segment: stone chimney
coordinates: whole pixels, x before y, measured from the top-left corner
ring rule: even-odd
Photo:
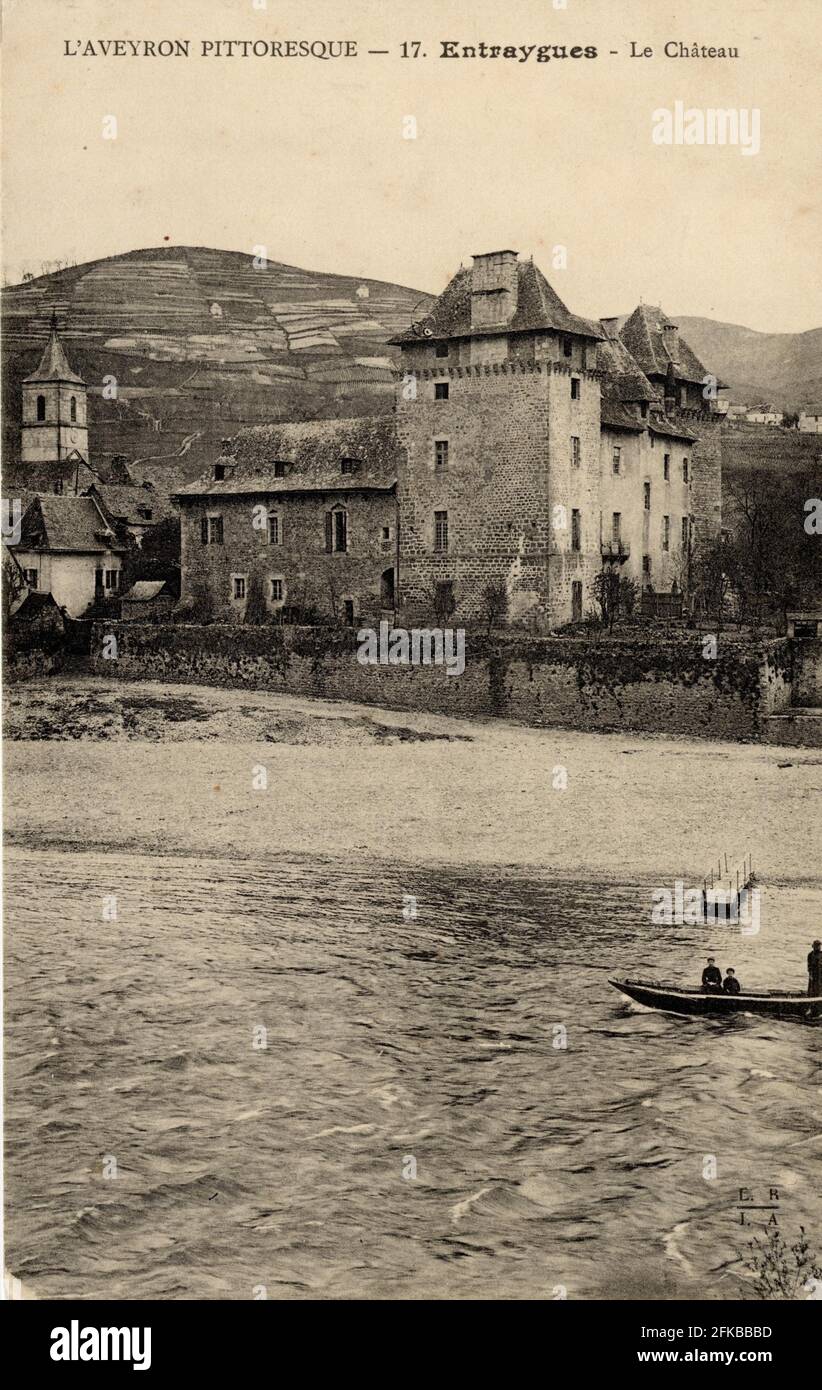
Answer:
[[[471,330],[496,329],[503,328],[510,324],[516,314],[518,302],[518,276],[517,251],[505,250],[473,256],[471,280]]]
[[[672,362],[678,363],[680,350],[679,343],[679,326],[672,323],[667,322],[662,325],[663,333],[663,341]]]

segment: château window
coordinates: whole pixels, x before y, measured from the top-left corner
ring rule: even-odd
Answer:
[[[670,481],[670,454],[665,453],[663,460],[663,473],[664,481]]]
[[[643,400],[640,405],[640,410],[641,418],[646,419],[648,415],[648,402]]]
[[[113,569],[104,569],[103,576],[104,588],[109,591],[116,591],[119,587],[119,570]]]
[[[77,400],[75,396],[71,396],[70,401],[70,422],[76,422],[77,418]]]
[[[571,378],[571,400],[578,400],[580,397],[580,380],[577,378]]]
[[[434,512],[434,547],[435,551],[443,552],[448,550],[448,512],[444,510]]]
[[[64,482],[62,478],[59,478],[54,482],[53,491],[55,495],[63,495],[64,489]]]
[[[687,387],[683,385],[680,388],[680,407],[684,409],[687,407]]]
[[[615,511],[612,515],[612,542],[619,544],[621,537],[621,513]]]
[[[45,421],[46,417],[46,397],[43,395],[38,395],[36,403],[36,415],[37,421]]]
[[[325,522],[325,548],[327,553],[344,553],[348,549],[347,526],[347,511],[343,508],[338,508],[326,513]]]
[[[346,457],[341,460],[341,472],[348,475],[353,474],[357,471],[360,465],[360,460],[350,457]]]
[[[436,357],[441,358],[447,357],[449,354],[449,346],[447,342],[439,342],[436,344],[435,353]]]
[[[232,596],[234,600],[244,600],[246,597],[246,575],[232,575]]]
[[[683,458],[682,471],[683,482],[687,484],[689,481],[689,462],[687,457]]]
[[[447,400],[449,397],[449,382],[436,382],[434,390],[435,400]]]
[[[617,475],[621,472],[621,446],[614,446],[612,454],[612,463],[613,473]]]
[[[580,438],[572,435],[571,440],[571,463],[573,468],[579,468],[581,459],[580,444]]]
[[[201,544],[206,545],[223,544],[224,537],[223,528],[223,518],[220,516],[212,516],[201,518]]]
[[[26,569],[22,571],[25,584],[30,588],[36,590],[38,585],[38,569]]]
[[[646,554],[647,555],[643,555],[642,566],[643,575],[650,576],[651,570],[651,556]]]
[[[670,547],[670,518],[666,514],[663,518],[662,547],[663,551],[669,551]]]
[[[651,486],[650,481],[644,481],[644,510],[650,510],[651,502]]]
[[[435,467],[437,471],[445,470],[448,466],[449,456],[449,444],[447,440],[442,439],[435,441]]]
[[[218,463],[214,465],[214,481],[220,481],[225,479],[225,465]]]
[[[282,478],[286,476],[286,472],[287,470],[285,461],[275,460],[273,466],[273,473],[275,478]]]
[[[683,515],[681,523],[681,535],[683,551],[687,551],[689,543],[689,518]]]
[[[280,577],[275,577],[270,579],[270,597],[272,602],[282,602],[284,599],[284,580]]]
[[[268,536],[269,544],[274,546],[282,544],[282,531],[280,515],[276,512],[270,512],[268,515]]]
[[[565,337],[563,340],[563,353],[565,358],[571,358],[573,353],[573,340],[569,337]]]
[[[581,512],[577,509],[573,509],[571,516],[571,550],[578,552],[581,550]]]

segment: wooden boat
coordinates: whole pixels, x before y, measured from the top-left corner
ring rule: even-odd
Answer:
[[[735,995],[704,992],[701,988],[687,988],[655,981],[610,979],[608,983],[632,1000],[647,1007],[681,1015],[702,1016],[719,1016],[742,1013],[805,1021],[822,1019],[822,996],[811,996],[797,992],[764,991],[740,993]]]

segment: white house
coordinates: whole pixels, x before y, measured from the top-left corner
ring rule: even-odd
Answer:
[[[770,405],[759,405],[748,410],[745,417],[748,422],[767,425],[781,425],[783,420],[783,413],[775,410]]]
[[[34,498],[22,518],[20,541],[12,549],[28,587],[35,592],[51,593],[56,603],[72,617],[79,617],[96,599],[116,596],[119,592],[123,555],[127,547],[117,536],[112,519],[96,496],[60,496],[47,494]]]
[[[822,433],[822,406],[818,405],[802,410],[799,415],[798,424],[798,429],[803,432],[810,433]]]

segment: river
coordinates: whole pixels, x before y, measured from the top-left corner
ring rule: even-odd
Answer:
[[[740,1197],[772,1207],[786,1239],[804,1226],[819,1250],[822,1053],[819,1028],[743,1017],[712,1024],[635,1009],[608,985],[610,973],[696,978],[709,948],[753,987],[804,987],[804,955],[822,920],[822,894],[816,881],[765,884],[760,934],[743,939],[735,928],[653,927],[648,911],[652,886],[632,869],[602,877],[551,874],[534,866],[427,864],[355,854],[256,853],[252,858],[12,845],[7,857],[7,1264],[35,1296],[58,1298],[734,1298],[748,1290],[749,1220],[772,1220],[773,1212],[740,1218]],[[117,920],[101,920],[103,897],[117,896]]]

